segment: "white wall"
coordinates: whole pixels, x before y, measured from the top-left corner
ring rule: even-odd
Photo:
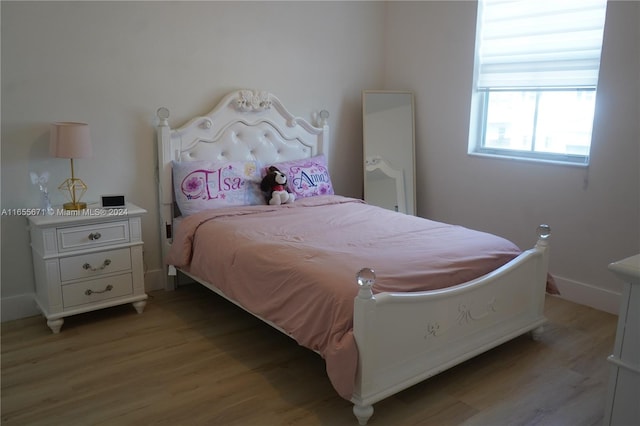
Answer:
[[[331,111],[331,171],[338,193],[360,197],[362,185],[361,89],[409,89],[415,91],[419,215],[497,233],[528,249],[534,242],[536,225],[545,221],[554,227],[551,268],[567,297],[613,311],[620,283],[606,268],[609,262],[640,252],[639,48],[640,3],[612,1],[608,12],[591,168],[585,169],[468,157],[467,146],[476,4],[470,1],[370,2],[0,2],[2,46],[1,208],[38,206],[38,193],[29,180],[29,171],[49,171],[56,185],[68,176],[68,162],[48,157],[48,123],[60,120],[87,121],[91,126],[95,158],[77,161],[77,173],[89,186],[88,198],[97,199],[101,193],[122,193],[149,211],[143,226],[148,289],[155,288],[160,267],[156,206],[154,111],[161,105],[172,110],[171,124],[180,125],[191,116],[208,112],[227,91],[246,87],[272,91],[296,114],[308,117],[322,107]],[[27,314],[33,308],[29,296],[34,287],[25,218],[2,216],[1,267],[2,320]]]
[[[566,298],[616,313],[620,282],[606,269],[609,263],[640,252],[640,58],[640,2],[609,1],[593,135],[591,164],[588,169],[473,157],[467,155],[476,12],[476,3],[467,1],[439,2],[389,2],[386,17],[389,32],[386,38],[385,88],[413,89],[416,94],[418,215],[488,231],[507,237],[526,249],[533,245],[537,224],[548,223],[553,228],[551,268]]]
[[[166,105],[171,111],[170,123],[177,127],[193,115],[207,113],[229,91],[245,87],[273,91],[294,114],[310,119],[313,112],[325,108],[331,112],[331,167],[334,186],[342,195],[361,195],[361,89],[379,86],[382,80],[381,28],[384,16],[384,3],[370,2],[1,2],[2,35],[2,179],[1,208],[38,207],[38,192],[29,179],[29,171],[50,171],[54,203],[64,199],[54,188],[68,176],[69,160],[48,158],[48,125],[54,121],[84,121],[90,124],[95,157],[76,161],[76,174],[87,183],[89,202],[106,193],[124,193],[129,200],[148,210],[143,223],[147,290],[159,287],[160,259],[155,171],[156,163],[154,121],[156,108]],[[25,218],[2,216],[2,320],[35,313],[30,295],[35,290]]]

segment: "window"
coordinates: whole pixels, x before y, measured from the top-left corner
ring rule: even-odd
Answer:
[[[588,164],[589,157],[606,6],[606,0],[479,0],[476,50],[475,75],[469,153],[569,163]]]

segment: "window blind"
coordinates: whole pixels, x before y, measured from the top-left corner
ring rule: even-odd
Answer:
[[[597,83],[607,0],[480,0],[478,62],[477,85],[479,89],[585,87],[595,87]]]

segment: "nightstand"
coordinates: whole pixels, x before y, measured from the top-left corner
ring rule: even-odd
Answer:
[[[640,254],[610,264],[608,268],[624,281],[616,336],[613,352],[607,359],[611,364],[611,373],[605,411],[604,424],[617,426],[636,425],[640,424],[640,400],[638,394],[640,390]]]
[[[36,287],[35,301],[47,320],[47,324],[54,333],[59,333],[64,321],[64,317],[131,302],[138,313],[142,313],[147,299],[144,288],[143,245],[141,234],[141,218],[147,211],[128,202],[123,209],[89,209],[78,211],[66,211],[61,208],[54,210],[56,214],[47,216],[28,216]]]

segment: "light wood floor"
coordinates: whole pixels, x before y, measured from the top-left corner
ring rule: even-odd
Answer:
[[[233,305],[198,285],[190,285],[173,292],[153,292],[144,314],[139,315],[128,305],[67,318],[60,334],[53,336],[40,316],[2,324],[1,395],[2,425],[318,425],[357,425],[349,402],[336,395],[325,375],[323,359]],[[617,317],[549,296],[546,311],[549,322],[539,342],[523,336],[374,405],[375,411],[369,425],[478,425],[485,426],[518,425],[601,426],[609,371],[605,358],[613,347]]]

